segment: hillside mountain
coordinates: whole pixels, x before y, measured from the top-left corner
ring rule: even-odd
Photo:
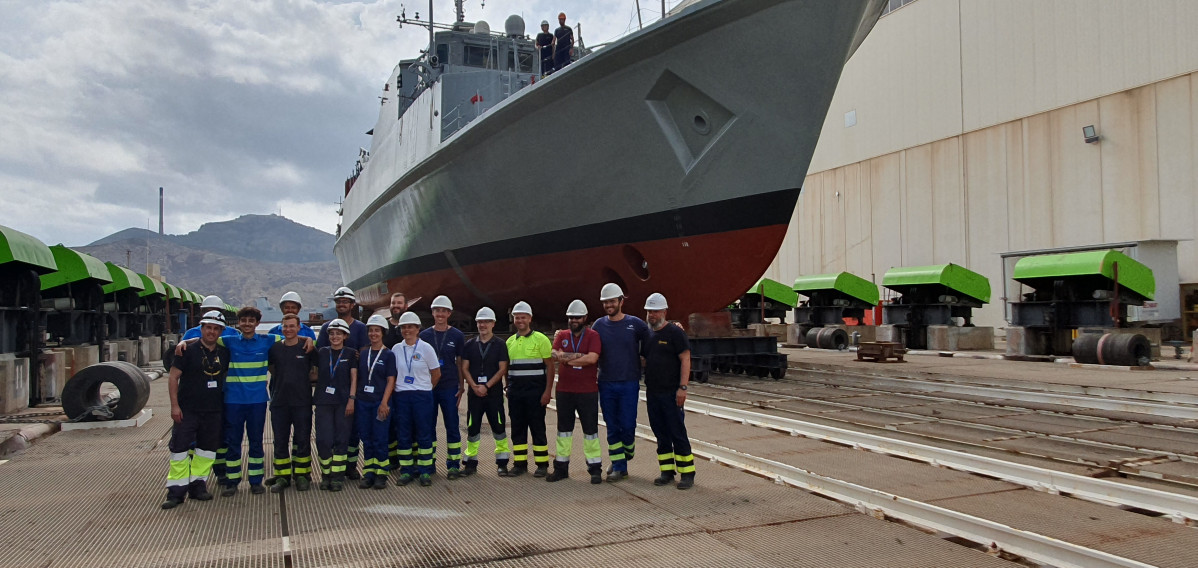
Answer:
[[[183,235],[161,235],[145,229],[133,228],[123,230],[98,240],[87,246],[97,246],[132,240],[155,242],[164,241],[189,248],[223,255],[267,262],[283,262],[300,263],[333,261],[332,247],[336,237],[317,229],[300,224],[280,216],[273,215],[246,215],[227,221],[206,223],[197,230]]]
[[[86,246],[73,248],[104,260],[144,272],[148,263],[160,264],[164,281],[203,294],[217,294],[226,302],[237,306],[252,305],[255,298],[265,297],[273,303],[286,291],[294,290],[304,298],[305,307],[318,307],[341,283],[340,272],[331,252],[334,236],[276,215],[247,215],[230,221],[204,224],[199,230],[183,235],[159,235],[155,232],[133,228],[120,231]]]

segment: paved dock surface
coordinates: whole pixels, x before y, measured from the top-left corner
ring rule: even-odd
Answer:
[[[155,381],[151,403],[156,416],[141,428],[63,432],[49,437],[0,467],[0,501],[4,530],[0,535],[5,567],[186,566],[596,566],[804,566],[841,567],[1010,566],[1014,564],[902,525],[860,514],[849,506],[709,462],[698,462],[698,485],[689,492],[651,485],[657,471],[651,443],[641,441],[641,457],[631,463],[632,480],[592,487],[580,467],[574,478],[553,484],[528,476],[512,479],[496,478],[484,440],[480,475],[450,482],[439,476],[431,488],[390,486],[384,492],[350,487],[340,493],[318,492],[252,495],[248,491],[204,503],[189,501],[173,511],[159,510],[168,460],[169,416],[163,381]],[[576,459],[581,457],[581,440],[576,440]]]

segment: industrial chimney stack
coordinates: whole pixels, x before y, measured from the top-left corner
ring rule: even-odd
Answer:
[[[163,187],[160,187],[159,190],[160,203],[159,204],[159,232],[160,236],[164,235],[163,207]]]

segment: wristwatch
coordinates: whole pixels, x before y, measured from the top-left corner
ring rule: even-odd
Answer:
[[[351,400],[356,400],[356,396],[352,395],[351,394],[348,398]]]
[[[688,390],[688,386],[686,385],[680,385],[680,390],[686,391]]]

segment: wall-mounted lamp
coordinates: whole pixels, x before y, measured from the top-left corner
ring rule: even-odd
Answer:
[[[1100,139],[1099,135],[1097,135],[1095,126],[1091,125],[1083,126],[1083,132],[1084,140],[1086,144],[1098,142]]]

